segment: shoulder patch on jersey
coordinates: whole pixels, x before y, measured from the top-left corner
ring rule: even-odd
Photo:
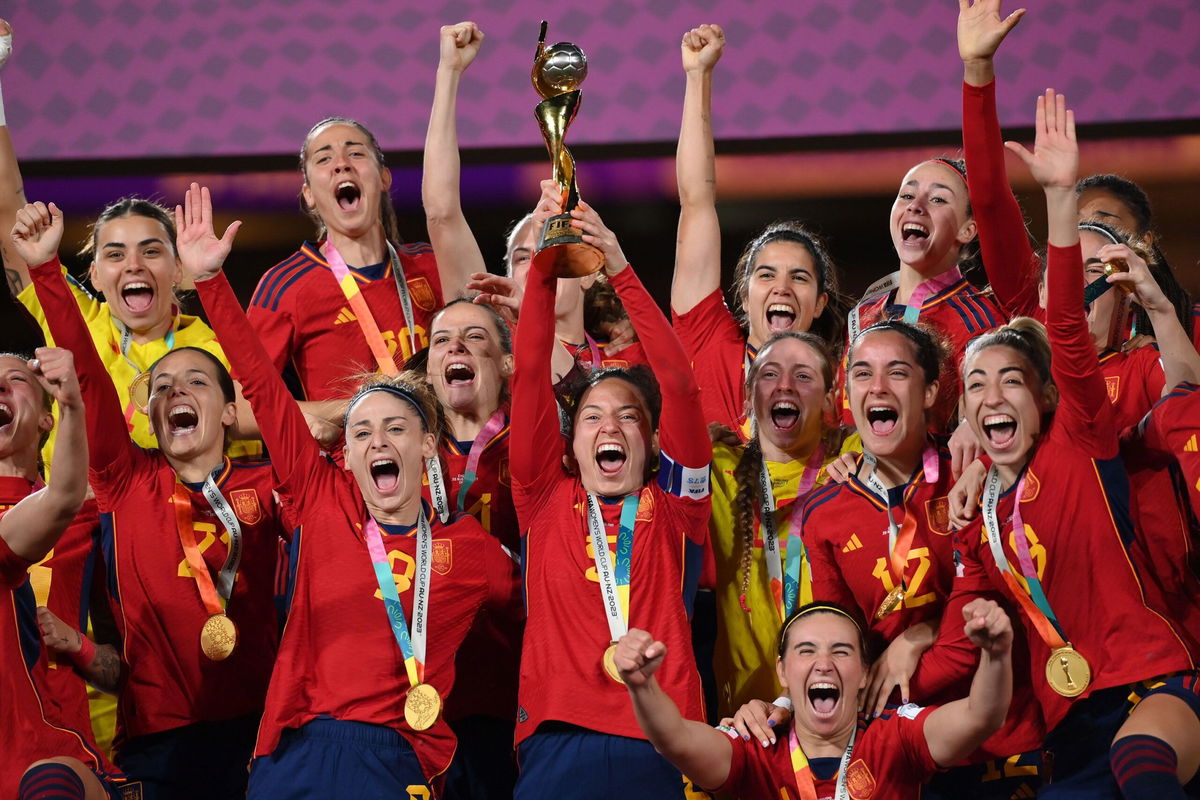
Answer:
[[[854,800],[867,800],[873,796],[877,785],[875,778],[863,759],[855,759],[846,769],[846,787],[850,796]]]
[[[433,290],[428,280],[423,275],[418,277],[407,279],[407,283],[413,302],[420,308],[425,311],[430,312],[434,310],[436,305],[436,301]]]
[[[939,535],[949,535],[952,531],[949,518],[949,497],[940,497],[926,501],[925,506],[928,525],[930,530]]]
[[[237,516],[242,522],[248,525],[258,524],[262,517],[262,509],[255,489],[240,489],[230,492],[230,501]]]
[[[716,726],[716,730],[725,733],[730,738],[737,741],[740,737],[736,730],[732,727],[720,725],[721,726]]]
[[[896,708],[895,712],[897,716],[907,719],[914,720],[925,707],[912,703],[907,703]]]
[[[453,543],[451,539],[435,539],[432,543],[432,554],[431,567],[433,571],[440,575],[445,576],[452,570],[453,549]]]

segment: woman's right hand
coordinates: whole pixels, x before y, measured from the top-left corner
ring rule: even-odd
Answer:
[[[12,241],[19,257],[29,266],[37,266],[48,262],[57,256],[64,230],[63,213],[52,201],[49,205],[41,202],[27,204],[16,212],[16,219],[11,234]]]
[[[725,41],[723,30],[719,25],[705,24],[692,29],[684,34],[681,44],[682,61],[685,72],[711,72],[722,54]]]
[[[235,237],[242,223],[238,221],[231,223],[221,238],[217,238],[213,229],[211,197],[208,188],[192,182],[186,194],[184,205],[175,207],[177,251],[185,276],[196,282],[211,278],[219,272],[231,249]]]
[[[983,60],[991,60],[1004,39],[1026,12],[1025,8],[1018,9],[1002,20],[1000,13],[1002,0],[959,0],[959,14],[957,28],[957,37],[960,56],[964,63]]]
[[[1079,151],[1076,136],[1074,112],[1066,107],[1065,95],[1056,93],[1054,89],[1047,89],[1044,96],[1038,96],[1035,120],[1035,144],[1032,153],[1017,142],[1005,141],[1005,147],[1021,159],[1037,182],[1046,190],[1062,192],[1069,189],[1073,193],[1078,174]]]
[[[764,748],[776,742],[774,731],[785,727],[792,715],[789,709],[760,700],[755,699],[749,701],[736,711],[732,718],[727,717],[720,720],[720,726],[734,729],[745,742],[754,737]]]

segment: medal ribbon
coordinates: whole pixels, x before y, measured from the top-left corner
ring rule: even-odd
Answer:
[[[202,491],[213,510],[229,533],[230,539],[227,556],[215,583],[197,543],[193,523],[193,507],[190,490],[177,480],[172,498],[175,511],[178,533],[189,569],[197,585],[202,602],[210,616],[223,613],[232,594],[242,553],[242,539],[240,525],[230,506],[218,489],[211,473],[206,479]]]
[[[917,528],[916,514],[905,511],[903,522],[897,526],[890,500],[890,494],[877,475],[877,457],[865,451],[862,459],[872,468],[864,482],[885,506],[888,521],[889,553],[889,560],[888,564],[895,586],[907,593],[907,587],[905,573],[909,550]],[[937,482],[940,470],[936,449],[927,444],[922,455],[924,481],[932,485]]]
[[[393,358],[388,349],[377,324],[356,280],[333,243],[327,239],[325,243],[325,254],[326,260],[344,296],[354,312],[361,330],[381,371],[387,375],[395,375],[398,371]],[[387,242],[389,257],[398,292],[404,318],[410,340],[410,352],[414,353],[418,350],[411,299],[399,257],[391,243]]]
[[[801,800],[817,800],[815,781],[809,762],[800,745],[795,732],[795,722],[789,734],[789,752],[796,783]],[[847,769],[854,745],[857,731],[856,724],[846,749],[840,761],[834,798],[838,800],[849,800],[846,784]]]
[[[591,369],[596,370],[603,368],[603,358],[598,344],[594,338],[585,331],[585,341],[589,348],[591,357]]]
[[[411,636],[379,527],[375,520],[369,517],[364,527],[364,533],[369,553],[392,631],[402,654],[410,687],[424,683],[426,653],[428,609],[430,586],[432,536],[430,528],[423,512],[419,512],[416,535],[417,541],[417,559],[413,592],[413,621]]]
[[[914,324],[918,322],[924,302],[931,296],[936,294],[963,278],[960,267],[956,266],[951,270],[922,282],[913,291],[905,308],[903,319],[906,323]],[[883,291],[891,291],[899,287],[899,271],[888,275],[872,284],[862,296],[865,298]],[[856,339],[862,328],[859,312],[861,300],[850,311],[847,318],[847,327],[850,343]]]
[[[1001,493],[1001,479],[997,468],[992,466],[987,476],[983,500],[986,528],[990,548],[998,570],[1043,640],[1052,650],[1067,646],[1069,641],[1063,632],[1045,594],[1034,564],[1020,511],[1020,500],[1025,488],[1025,477],[1021,478],[1017,485],[1014,497],[1013,520],[1014,543],[1022,573],[1028,589],[1024,589],[1016,579],[1003,548],[1002,530],[998,516],[999,497]]]
[[[503,410],[497,410],[479,432],[473,441],[469,453],[466,467],[457,497],[457,510],[465,513],[465,503],[469,489],[476,480],[479,461],[486,446],[505,425],[505,415]]]
[[[128,353],[132,343],[132,334],[128,327],[114,316],[110,316],[111,320],[120,333],[119,353],[129,366],[135,371],[135,381],[130,387],[130,398],[124,410],[124,414],[127,427],[131,433],[134,426],[133,420],[137,407],[133,400],[133,385],[137,382],[136,377],[145,371],[129,358]],[[174,314],[172,327],[163,338],[168,352],[174,350],[176,327],[178,323],[178,312],[173,306]]]
[[[611,561],[603,519],[596,496],[588,492],[587,516],[589,533],[594,553],[594,560],[606,611],[611,641],[616,643],[628,630],[631,569],[634,532],[639,501],[639,492],[624,496],[621,509],[615,563]]]
[[[775,517],[776,505],[770,475],[764,458],[759,473],[760,502],[759,515],[764,545],[763,549],[770,581],[771,594],[781,621],[785,620],[792,610],[811,601],[811,574],[804,567],[807,561],[805,548],[800,533],[800,509],[806,496],[811,492],[824,460],[824,445],[820,444],[809,457],[799,481],[787,530],[787,540],[781,555]]]

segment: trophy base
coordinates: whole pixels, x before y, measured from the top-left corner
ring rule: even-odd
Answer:
[[[600,249],[583,241],[576,228],[571,225],[572,218],[568,213],[549,217],[540,233],[532,264],[535,269],[562,278],[578,278],[592,274],[603,268],[606,258]]]

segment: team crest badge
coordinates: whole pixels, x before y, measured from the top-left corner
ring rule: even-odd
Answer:
[[[440,575],[446,576],[451,570],[452,566],[452,540],[448,539],[437,539],[432,542],[432,556],[431,567],[433,571]]]
[[[949,497],[940,497],[926,502],[926,509],[927,519],[930,530],[940,535],[949,535],[951,531],[949,516]]]
[[[1025,486],[1020,501],[1023,502],[1028,502],[1036,499],[1040,491],[1040,482],[1032,470],[1027,470],[1025,476]]]
[[[139,780],[138,782],[124,784],[119,789],[121,800],[143,800],[144,794],[142,788],[142,784]]]
[[[261,521],[262,513],[256,490],[252,489],[244,489],[231,492],[230,497],[231,503],[238,518],[247,525],[253,525]]]
[[[1111,403],[1116,403],[1120,393],[1120,375],[1116,376],[1106,376],[1105,380],[1108,397]]]
[[[653,519],[654,512],[654,507],[655,503],[651,491],[642,491],[639,501],[638,510],[635,519],[636,522],[647,522]]]
[[[846,787],[851,798],[855,800],[867,800],[872,797],[876,787],[876,781],[869,768],[862,759],[858,759],[849,765],[846,772]]]
[[[434,294],[431,286],[425,277],[418,277],[407,280],[407,284],[413,301],[420,309],[427,311],[433,311],[436,305]]]

